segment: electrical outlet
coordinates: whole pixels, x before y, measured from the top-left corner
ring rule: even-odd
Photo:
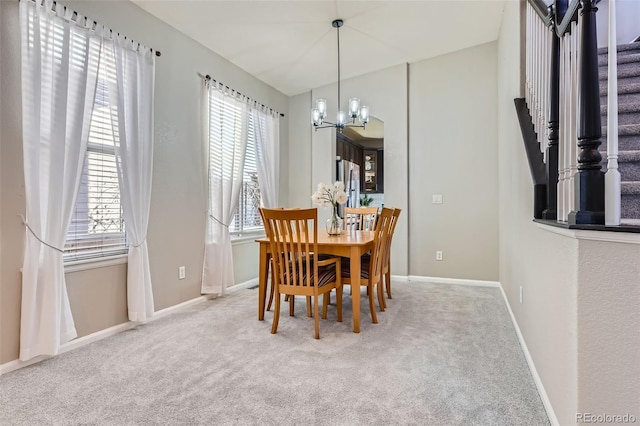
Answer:
[[[523,302],[523,288],[521,285],[519,288],[520,292],[519,290],[519,301],[521,305]]]
[[[186,275],[186,270],[185,266],[181,266],[179,267],[178,276],[180,280],[185,279]]]
[[[442,261],[443,259],[443,252],[441,251],[436,251],[436,260],[438,261]]]
[[[442,194],[432,194],[432,203],[435,204],[442,204],[443,202],[443,198]]]

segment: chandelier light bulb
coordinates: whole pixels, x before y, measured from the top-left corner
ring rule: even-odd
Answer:
[[[316,125],[317,126],[322,124],[322,120],[320,116],[320,112],[319,112],[318,108],[314,108],[313,110],[312,108],[312,124]]]
[[[358,116],[360,112],[360,100],[357,98],[351,98],[349,101],[349,114],[352,119],[355,120]]]
[[[363,106],[360,108],[360,112],[359,119],[360,123],[364,125],[369,122],[369,110],[368,106]]]
[[[316,108],[319,112],[320,118],[320,120],[324,120],[325,117],[326,119],[327,108],[327,104],[325,99],[318,99],[316,102]]]
[[[340,128],[344,128],[346,123],[346,115],[344,111],[339,111],[337,115],[337,118],[336,127]]]

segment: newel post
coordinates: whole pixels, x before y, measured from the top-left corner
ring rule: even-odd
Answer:
[[[542,219],[557,220],[558,184],[559,133],[559,93],[560,71],[560,40],[555,29],[555,23],[557,16],[551,12],[552,19],[550,30],[552,32],[551,43],[551,52],[549,86],[549,121],[548,125],[549,131],[549,141],[546,153],[546,159],[547,207],[542,213]],[[553,6],[550,6],[550,11],[553,12]]]
[[[601,155],[598,149],[602,132],[601,123],[596,22],[596,11],[595,0],[583,0],[581,16],[582,20],[580,73],[578,100],[578,146],[579,150],[578,159],[578,172],[575,180],[576,188],[576,206],[577,210],[570,213],[568,218],[569,224],[604,224],[604,174],[601,169]]]

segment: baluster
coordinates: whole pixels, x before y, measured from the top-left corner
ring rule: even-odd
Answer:
[[[573,195],[573,184],[572,167],[575,155],[574,151],[575,139],[572,139],[572,106],[574,94],[571,84],[572,75],[571,58],[571,43],[572,35],[568,32],[563,39],[564,47],[565,75],[563,76],[565,89],[565,93],[564,114],[565,120],[563,128],[567,152],[565,170],[565,209],[566,215],[564,218],[565,223],[568,219],[568,214],[572,211]]]
[[[527,33],[526,42],[526,74],[525,85],[526,91],[525,95],[528,106],[531,110],[532,106],[531,91],[531,60],[532,42],[531,44],[532,36],[532,20],[531,22],[532,6],[527,2],[527,25],[526,29]]]
[[[618,129],[617,64],[616,9],[615,0],[609,0],[608,65],[608,87],[607,144],[607,171],[605,174],[605,225],[620,225],[621,215],[621,178],[618,166]]]
[[[566,107],[567,89],[565,76],[568,71],[566,68],[566,52],[564,40],[566,36],[563,36],[559,43],[560,56],[559,59],[559,123],[559,141],[561,154],[560,163],[560,175],[559,196],[558,207],[560,212],[559,221],[566,221],[567,215],[567,184],[568,172],[567,166],[569,159],[568,144],[565,130],[566,128]]]
[[[577,198],[576,209],[569,214],[569,224],[604,224],[604,174],[601,169],[601,155],[597,149],[601,142],[601,125],[599,87],[597,43],[596,14],[597,9],[593,0],[583,0],[581,14],[582,22],[580,72],[578,108],[579,114],[578,143],[579,152],[578,159],[578,174],[576,178],[576,192]]]
[[[550,220],[557,220],[558,214],[559,160],[559,120],[560,48],[560,40],[555,30],[555,24],[552,20],[551,30],[549,34],[550,40],[549,74],[548,111],[548,144],[546,152],[546,170],[547,192],[547,209],[543,211],[543,218]]]
[[[576,202],[576,176],[578,172],[577,163],[577,146],[575,142],[578,138],[577,134],[578,118],[578,93],[579,71],[579,44],[580,26],[574,21],[571,26],[570,52],[571,68],[570,90],[571,98],[569,121],[569,160],[570,158],[568,176],[569,188],[568,205],[567,212],[575,210]]]

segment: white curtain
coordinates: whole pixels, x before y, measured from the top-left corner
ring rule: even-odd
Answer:
[[[127,293],[128,317],[130,321],[145,321],[153,315],[154,307],[147,241],[152,181],[153,149],[153,115],[155,64],[155,53],[150,49],[126,39],[121,35],[112,40],[104,42],[109,48],[105,57],[107,67],[115,69],[115,78],[110,87],[111,100],[113,123],[117,123],[118,138],[115,145],[116,160],[126,233],[129,240],[127,279]]]
[[[261,110],[254,107],[251,111],[253,123],[254,137],[256,145],[257,162],[258,180],[263,203],[265,208],[274,208],[278,206],[279,162],[279,118],[273,114]]]
[[[66,288],[62,253],[80,182],[87,144],[89,126],[96,86],[100,39],[71,19],[72,12],[58,5],[57,12],[52,12],[52,1],[43,2],[20,1],[20,14],[22,54],[23,147],[26,208],[26,238],[22,274],[22,291],[20,349],[20,360],[27,360],[38,355],[56,355],[61,344],[77,337]],[[84,23],[85,19],[78,15],[77,22]]]
[[[208,210],[206,228],[204,261],[201,293],[206,294],[222,295],[227,287],[234,284],[232,250],[229,229],[238,201],[243,182],[243,172],[247,141],[247,134],[249,114],[248,105],[244,102],[238,100],[233,92],[223,92],[212,84],[204,84],[208,101],[205,110],[205,122],[207,123],[205,143],[208,148]]]

